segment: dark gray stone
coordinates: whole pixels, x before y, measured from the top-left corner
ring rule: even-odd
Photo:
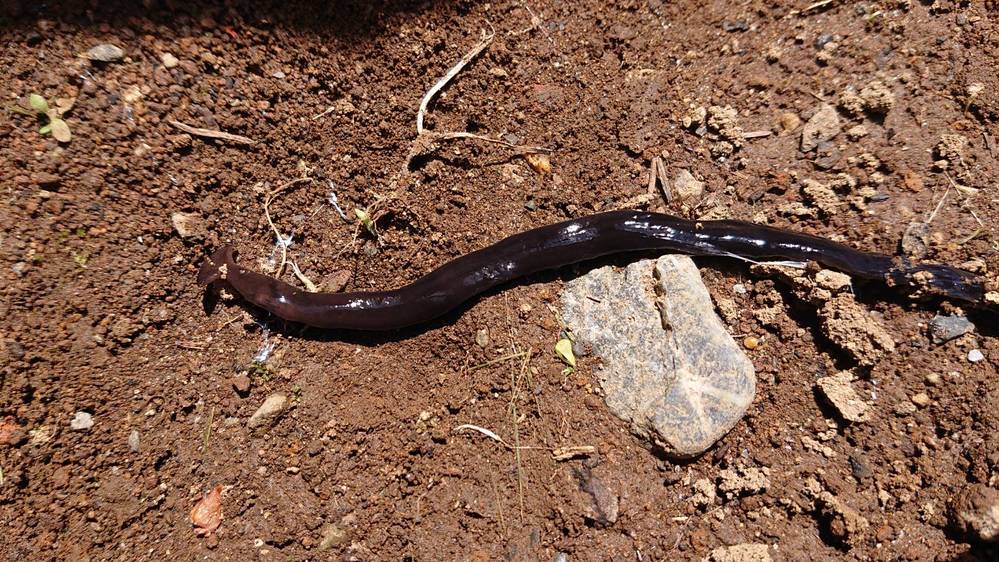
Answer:
[[[929,330],[932,341],[936,344],[941,344],[954,339],[972,331],[974,326],[966,317],[955,315],[936,315],[930,322]]]

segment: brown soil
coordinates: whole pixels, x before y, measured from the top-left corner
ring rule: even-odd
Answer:
[[[913,304],[863,286],[857,294],[895,341],[895,350],[865,369],[828,338],[816,308],[739,265],[704,260],[703,275],[716,298],[735,299],[732,333],[757,336],[758,397],[743,421],[712,452],[676,465],[637,441],[594,392],[591,357],[569,376],[552,351],[560,330],[552,311],[568,269],[496,291],[429,327],[382,335],[325,334],[246,314],[239,303],[220,303],[209,316],[193,274],[207,252],[234,241],[249,265],[274,256],[274,237],[262,212],[266,193],[306,172],[312,178],[274,199],[271,213],[280,230],[295,234],[289,255],[317,284],[346,277],[348,290],[397,286],[465,252],[537,224],[635,204],[647,190],[650,162],[661,155],[670,178],[685,168],[707,183],[701,202],[672,212],[764,220],[892,254],[910,222],[924,220],[950,191],[930,225],[927,258],[956,264],[976,257],[999,269],[996,196],[999,28],[994,1],[831,2],[802,14],[809,2],[639,1],[353,2],[226,2],[226,7],[160,0],[45,3],[9,0],[2,4],[0,156],[0,420],[0,548],[5,560],[263,559],[551,560],[561,551],[574,560],[700,560],[717,546],[760,542],[775,559],[984,560],[993,554],[947,527],[947,502],[968,483],[995,485],[999,475],[999,345],[991,319],[973,316],[979,331],[938,346],[930,343],[926,324],[949,305]],[[408,163],[421,96],[492,25],[496,39],[431,105],[426,126],[433,131],[466,131],[552,148],[553,175],[540,175],[505,147],[453,141]],[[869,422],[847,425],[814,391],[814,379],[853,368],[861,395],[873,399]],[[843,99],[844,130],[862,124],[868,135],[840,136],[808,157],[799,152],[801,129],[781,129]],[[36,119],[6,110],[32,93],[76,100],[66,118],[74,138],[64,145],[39,134]],[[694,482],[765,470],[769,485],[694,500]],[[834,186],[841,171],[872,191],[819,206],[800,190],[805,178]],[[221,483],[223,518],[216,532],[196,534],[189,514],[202,495]],[[596,446],[590,458],[556,461],[544,448],[513,452],[460,424],[487,427],[508,441],[536,447]],[[382,243],[337,216],[326,200],[332,183],[344,209],[373,208]],[[291,407],[273,425],[251,432],[245,422],[269,394],[287,394]],[[247,136],[255,145],[194,138],[168,124],[171,120]],[[93,63],[77,55],[100,43],[113,43],[126,51],[120,62]],[[692,108],[714,106],[715,125],[700,134],[681,125]],[[875,82],[868,115],[847,116],[852,96]],[[171,216],[191,213],[188,237],[179,237]],[[93,415],[89,431],[70,428],[77,411]],[[265,341],[276,347],[263,365],[252,359]],[[741,141],[736,129],[773,133]],[[946,176],[933,162],[950,159]],[[958,192],[950,180],[981,192]],[[966,360],[976,347],[987,360]]]

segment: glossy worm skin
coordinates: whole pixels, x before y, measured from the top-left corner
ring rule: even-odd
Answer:
[[[775,259],[816,262],[858,278],[880,280],[900,289],[927,293],[976,304],[983,299],[983,283],[970,272],[942,265],[914,265],[886,255],[863,252],[822,238],[739,221],[691,221],[665,214],[634,211],[614,211],[583,217],[522,232],[447,263],[410,284],[396,289],[376,292],[310,293],[276,279],[243,268],[236,263],[232,246],[224,246],[207,259],[198,273],[199,284],[220,284],[232,289],[247,301],[286,320],[326,329],[389,330],[426,322],[444,314],[490,288],[530,274],[612,254],[645,250],[657,250],[702,256],[727,256],[750,260]]]

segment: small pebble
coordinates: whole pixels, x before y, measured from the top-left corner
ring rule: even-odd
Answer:
[[[321,288],[323,292],[341,292],[346,287],[350,280],[352,275],[349,270],[338,270],[332,274],[329,278],[324,281]]]
[[[475,338],[476,344],[481,348],[485,348],[489,345],[490,339],[489,335],[488,328],[484,328],[477,330]]]
[[[747,22],[741,20],[731,21],[722,21],[722,29],[727,32],[741,32],[749,30],[751,28]]]
[[[71,428],[74,430],[88,430],[94,426],[94,422],[91,414],[82,411],[76,412],[70,423]]]
[[[753,336],[748,336],[743,340],[743,344],[745,348],[750,350],[755,349],[760,346],[760,341],[757,337]]]
[[[868,129],[863,125],[857,125],[847,129],[846,134],[849,139],[855,141],[860,139],[868,135]]]
[[[524,155],[524,159],[535,172],[541,175],[551,174],[552,170],[552,166],[548,155],[535,153],[529,153]]]
[[[673,183],[673,187],[680,199],[684,201],[696,201],[703,195],[705,183],[696,179],[687,169],[680,169]]]
[[[937,386],[941,384],[942,380],[941,374],[933,373],[929,373],[925,378],[926,383],[932,386]]]
[[[815,40],[814,45],[815,50],[822,50],[826,45],[834,40],[833,35],[827,33],[823,33],[818,36]]]
[[[805,153],[813,151],[821,144],[830,141],[841,132],[841,121],[835,108],[828,104],[822,104],[802,128],[800,150]],[[835,144],[829,146],[835,149]]]
[[[980,350],[976,349],[972,349],[968,354],[968,361],[975,363],[981,362],[985,359],[984,354]]]
[[[929,396],[925,393],[918,393],[914,395],[909,399],[916,405],[921,408],[929,405],[931,401]]]
[[[134,452],[139,452],[140,444],[140,433],[136,430],[132,430],[129,435],[127,442],[130,450]]]
[[[170,69],[175,67],[179,65],[179,60],[175,56],[170,53],[163,53],[161,56],[161,61],[165,68]]]
[[[894,407],[894,413],[899,416],[903,417],[911,415],[917,411],[916,406],[910,401],[901,401]]]
[[[320,531],[321,537],[318,548],[320,552],[328,550],[333,547],[341,544],[348,540],[349,536],[349,530],[338,525],[328,524]]]
[[[853,376],[848,370],[832,375],[816,379],[817,387],[828,401],[839,413],[847,421],[855,423],[864,422],[869,419],[869,404],[861,398],[852,385]]]
[[[969,332],[973,331],[974,326],[965,316],[951,315],[936,315],[930,322],[929,330],[933,343],[937,344],[941,344],[954,339]]]
[[[245,374],[236,375],[232,380],[232,385],[234,389],[239,395],[244,396],[249,392],[251,384],[250,378]]]
[[[901,248],[903,253],[911,258],[920,259],[926,256],[928,252],[929,224],[923,222],[917,221],[909,224],[904,231],[901,242]],[[936,338],[934,334],[934,329],[931,322],[931,337]]]
[[[791,131],[798,128],[801,124],[801,119],[797,114],[788,112],[781,115],[779,121],[781,128],[785,131]]]
[[[286,408],[288,403],[288,399],[286,395],[279,393],[275,393],[268,396],[262,404],[247,422],[247,426],[251,429],[268,426],[272,425],[282,414]]]
[[[171,214],[171,221],[177,234],[182,238],[198,239],[203,237],[207,231],[204,219],[199,214],[195,213],[175,212]]]
[[[102,44],[94,47],[84,53],[83,56],[89,60],[103,62],[114,62],[119,61],[124,58],[124,51],[120,48],[111,44]]]

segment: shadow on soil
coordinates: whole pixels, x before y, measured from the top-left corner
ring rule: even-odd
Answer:
[[[412,15],[432,10],[443,18],[463,14],[476,4],[477,0],[373,0],[322,1],[318,0],[283,1],[279,0],[238,0],[227,2],[164,0],[75,0],[40,2],[25,0],[0,0],[0,29],[16,29],[28,33],[37,33],[37,20],[47,20],[56,24],[51,29],[58,32],[63,25],[73,29],[94,27],[98,37],[144,32],[135,28],[149,22],[175,29],[216,27],[238,33],[243,24],[259,28],[288,27],[347,40],[362,41],[384,34],[389,24]]]

